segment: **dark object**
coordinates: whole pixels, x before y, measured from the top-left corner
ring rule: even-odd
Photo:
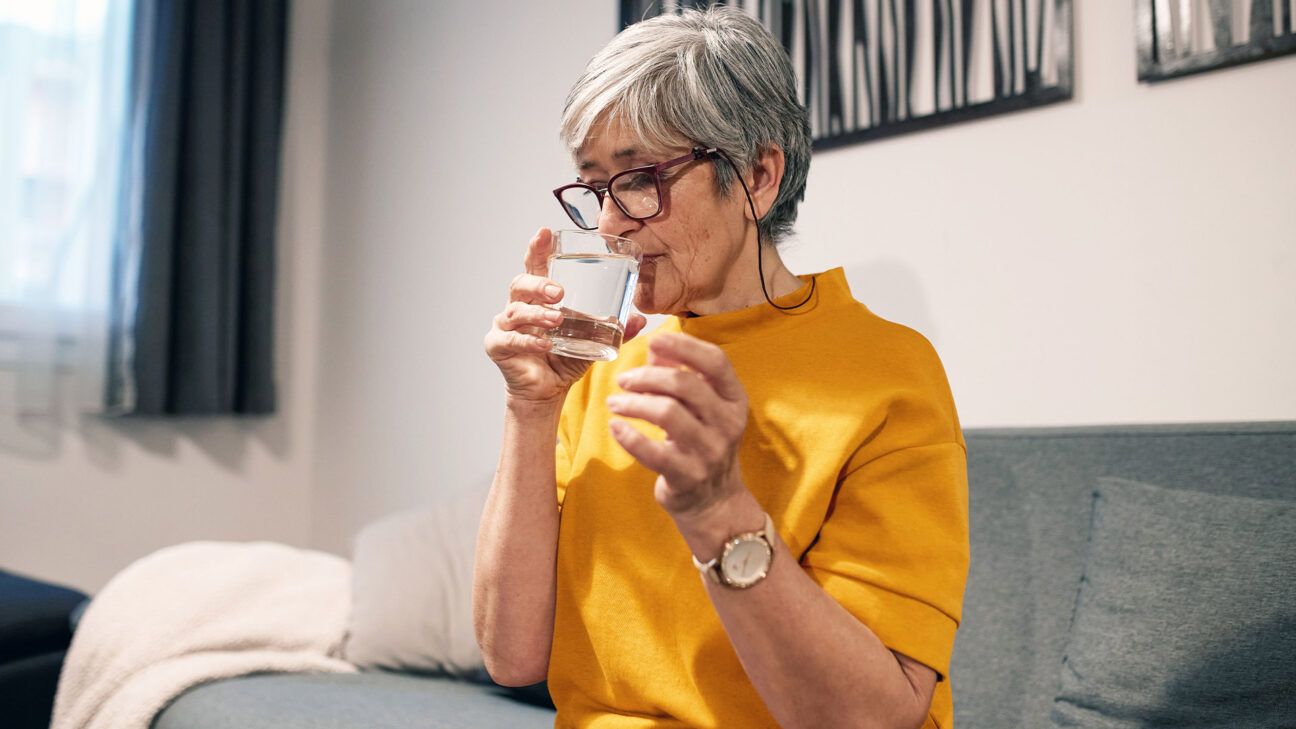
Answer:
[[[815,0],[717,0],[750,11],[765,24],[793,58],[804,105],[810,114],[814,150],[822,150],[1068,100],[1073,89],[1072,28],[1072,0],[887,0],[829,0],[826,19]],[[661,0],[621,0],[621,28],[663,13]],[[932,78],[919,87],[915,67],[920,30],[931,48]],[[992,84],[976,89],[971,69],[981,63],[992,68]],[[916,20],[919,6],[932,17],[930,33],[920,27]],[[792,29],[799,17],[803,32],[799,47]],[[931,111],[915,112],[919,99],[931,106]],[[842,38],[850,39],[848,52],[842,53]],[[683,2],[675,6],[682,10],[698,4]],[[977,25],[983,16],[989,21],[989,29]]]
[[[551,696],[548,690],[546,680],[532,685],[517,687],[508,687],[497,685],[500,693],[523,703],[541,708],[555,709]]]
[[[1155,82],[1296,53],[1296,35],[1293,31],[1292,10],[1290,2],[1282,1],[1280,14],[1275,18],[1272,0],[1251,0],[1249,12],[1250,23],[1244,26],[1238,21],[1241,7],[1232,0],[1208,0],[1209,17],[1202,17],[1195,2],[1187,8],[1175,3],[1158,5],[1154,0],[1137,0],[1138,77],[1140,81]],[[1238,36],[1243,29],[1248,38],[1244,42]]]
[[[78,591],[44,583],[0,570],[0,716],[6,729],[46,729],[50,723],[58,679],[64,658],[72,636],[70,615],[87,597]]]
[[[139,190],[139,251],[122,252],[115,264],[114,316],[107,398],[108,412],[127,414],[266,414],[274,412],[273,339],[275,233],[287,18],[287,0],[157,0],[141,2],[137,10],[133,89],[145,101],[140,155],[142,168],[134,170],[129,184]]]

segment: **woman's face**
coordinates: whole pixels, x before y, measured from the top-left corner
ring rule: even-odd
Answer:
[[[717,299],[730,283],[730,279],[741,280],[734,264],[743,250],[746,234],[744,211],[746,203],[740,185],[733,185],[728,200],[717,196],[714,165],[728,162],[701,159],[676,166],[662,172],[663,212],[643,222],[626,217],[611,199],[606,196],[599,220],[599,231],[635,240],[640,245],[644,256],[633,304],[644,313],[680,314],[705,307],[706,302]],[[653,153],[640,150],[638,140],[615,125],[596,124],[575,157],[581,181],[602,187],[612,175],[625,169],[659,163],[687,154],[691,146]]]

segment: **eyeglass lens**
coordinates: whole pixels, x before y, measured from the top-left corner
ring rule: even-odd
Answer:
[[[598,197],[591,189],[582,187],[571,187],[564,189],[561,193],[561,202],[571,219],[580,227],[587,230],[595,230],[598,226],[598,219],[601,207]]]
[[[660,205],[657,185],[652,174],[647,172],[632,172],[614,177],[608,191],[614,199],[629,216],[637,219],[651,217],[659,213]],[[577,225],[588,230],[597,229],[601,206],[598,197],[589,187],[570,187],[561,192],[561,201],[568,214]]]
[[[617,176],[612,180],[610,192],[616,200],[631,217],[638,218],[650,217],[658,212],[659,204],[656,183],[652,174],[645,172],[634,172]]]

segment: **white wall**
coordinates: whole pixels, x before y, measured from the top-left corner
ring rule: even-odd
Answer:
[[[481,348],[492,315],[505,304],[507,283],[519,270],[526,243],[537,227],[562,222],[550,190],[574,174],[556,135],[557,121],[568,85],[615,28],[614,3],[424,2],[337,2],[333,42],[324,322],[320,387],[315,542],[330,549],[345,550],[353,530],[379,515],[432,498],[439,488],[489,476],[494,469],[503,405],[499,376]]]
[[[1077,97],[1070,103],[817,155],[798,231],[786,258],[800,272],[845,265],[856,296],[880,314],[925,332],[944,358],[965,426],[1296,419],[1296,295],[1296,132],[1296,58],[1281,59],[1152,87],[1136,84],[1132,4],[1077,3]],[[615,30],[615,3],[339,2],[333,36],[327,252],[314,543],[343,550],[354,529],[383,513],[431,499],[441,486],[485,477],[494,468],[502,405],[499,378],[481,351],[480,341],[536,226],[564,224],[548,190],[573,174],[554,133],[564,94],[586,60]]]
[[[309,534],[319,316],[319,277],[324,176],[322,155],[325,145],[329,3],[297,2],[291,29],[290,76],[281,195],[278,312],[279,414],[265,419],[106,420],[94,417],[67,417],[23,423],[25,448],[0,447],[0,567],[94,591],[129,562],[161,547],[194,539],[269,540],[305,546]]]
[[[1150,86],[1137,83],[1132,2],[1076,2],[1077,95],[1070,103],[816,155],[799,227],[800,242],[788,259],[795,271],[844,264],[857,297],[881,314],[924,331],[942,355],[965,426],[1291,419],[1296,416],[1296,129],[1296,56]]]

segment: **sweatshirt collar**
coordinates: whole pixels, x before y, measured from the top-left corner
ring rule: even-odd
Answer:
[[[774,298],[773,302],[781,306],[795,306],[810,296],[805,304],[794,309],[780,310],[765,302],[741,309],[703,316],[679,315],[672,317],[679,331],[716,344],[723,344],[754,336],[762,336],[805,322],[809,316],[855,302],[852,296],[842,268],[838,267],[821,273],[797,276],[804,284],[793,292]],[[810,295],[812,280],[814,284],[814,294]]]

